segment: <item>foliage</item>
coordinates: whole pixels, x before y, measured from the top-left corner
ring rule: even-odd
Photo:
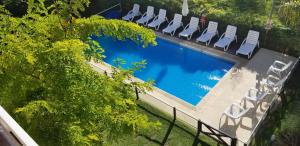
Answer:
[[[72,1],[61,1],[47,7],[43,3],[46,1],[41,0],[37,1],[29,1],[27,14],[22,17],[11,17],[8,12],[1,5],[0,10],[0,77],[1,87],[0,94],[1,98],[0,102],[33,137],[41,145],[100,145],[109,140],[115,140],[119,135],[128,134],[133,134],[142,129],[149,129],[158,127],[158,123],[149,121],[148,117],[138,112],[133,87],[137,86],[141,89],[151,89],[151,83],[125,83],[124,80],[128,78],[134,70],[129,71],[125,70],[114,71],[112,79],[94,71],[86,62],[92,59],[100,62],[103,57],[100,53],[103,51],[99,45],[88,37],[92,35],[106,35],[122,39],[128,38],[145,46],[150,45],[155,45],[155,34],[150,30],[141,27],[135,24],[126,22],[119,20],[106,20],[99,16],[95,16],[88,18],[76,18],[78,13],[87,2],[86,0],[79,0],[74,3],[67,3]],[[140,68],[141,64],[137,64],[137,69]]]
[[[219,22],[219,32],[224,33],[227,25],[236,25],[238,28],[237,34],[239,43],[241,43],[246,36],[248,31],[252,29],[256,30],[260,32],[260,42],[262,47],[285,53],[296,56],[300,56],[300,31],[295,28],[300,28],[299,26],[293,27],[289,27],[292,25],[288,25],[280,19],[278,12],[281,4],[279,0],[274,0],[274,8],[272,17],[273,27],[267,34],[265,29],[268,18],[272,9],[272,0],[219,0],[215,1],[207,0],[189,0],[189,5],[190,13],[188,17],[183,17],[186,25],[189,21],[189,17],[192,16],[200,17],[201,13],[207,15],[207,20],[210,21],[210,20]],[[122,4],[124,12],[126,12],[132,8],[133,3],[137,3],[141,5],[142,12],[146,10],[147,5],[151,5],[155,7],[157,11],[162,8],[167,10],[167,14],[169,19],[173,18],[174,13],[181,13],[182,5],[182,0],[159,0],[161,1],[146,0],[142,1],[138,0],[124,0]],[[300,20],[299,18],[292,18],[295,19]],[[297,11],[292,12],[299,12],[299,8]],[[201,28],[202,31],[205,28]]]
[[[288,109],[286,111],[285,116],[281,121],[280,130],[278,134],[277,133],[277,138],[275,144],[275,145],[282,146],[287,145],[285,146],[292,145],[299,145],[300,143],[299,139],[300,131],[300,107],[298,106],[300,103],[299,96],[297,100],[297,98],[292,101],[289,105]]]
[[[139,131],[137,135],[125,135],[121,136],[119,141],[111,141],[106,143],[107,145],[114,146],[130,146],[159,145],[163,145],[162,142],[167,138],[164,145],[175,146],[193,146],[195,139],[196,132],[197,133],[195,129],[190,127],[183,123],[178,119],[172,128],[173,117],[153,107],[146,103],[139,101],[139,108],[138,108],[140,112],[145,114],[153,121],[160,120],[161,126],[156,130],[143,130]],[[199,146],[216,146],[217,142],[211,138],[203,134],[200,134],[199,139]],[[171,130],[170,135],[167,136],[169,130]]]
[[[280,6],[279,12],[280,16],[284,19],[285,23],[289,25],[295,29],[298,29],[300,32],[300,0],[289,0],[285,2]]]

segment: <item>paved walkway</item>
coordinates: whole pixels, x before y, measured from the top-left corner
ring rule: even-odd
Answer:
[[[223,111],[230,105],[235,102],[239,103],[247,91],[251,88],[260,88],[262,79],[266,78],[266,73],[270,65],[276,60],[280,60],[285,62],[292,61],[296,62],[296,58],[288,56],[266,49],[260,49],[251,60],[224,52],[220,50],[207,47],[191,42],[168,36],[157,33],[157,35],[169,40],[194,49],[200,51],[219,56],[226,59],[236,62],[235,66],[221,79],[218,83],[202,100],[198,105],[194,107],[165,92],[158,89],[141,96],[141,99],[163,111],[172,115],[174,106],[178,109],[177,114],[178,119],[196,128],[197,126],[197,118],[213,127],[220,130],[245,143],[248,142],[256,126],[265,113],[269,102],[271,101],[274,95],[266,99],[261,106],[256,109],[252,108],[244,118],[235,122],[240,124],[234,124],[230,119],[226,121],[226,117],[221,118]],[[108,71],[109,73],[110,67],[104,64],[101,65],[92,63],[93,65]],[[248,103],[242,103],[248,107],[253,107],[252,104],[247,102]]]

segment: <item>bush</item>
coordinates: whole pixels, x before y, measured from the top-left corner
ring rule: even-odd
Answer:
[[[207,15],[207,19],[219,22],[219,32],[223,33],[225,30],[227,25],[231,24],[238,26],[238,31],[239,43],[241,43],[246,36],[248,31],[252,29],[256,30],[260,32],[260,39],[261,47],[266,48],[280,52],[284,52],[294,56],[300,56],[300,33],[285,26],[280,20],[277,13],[277,9],[274,10],[272,19],[273,21],[273,28],[267,34],[265,29],[265,25],[268,19],[269,14],[272,8],[271,1],[251,0],[221,0],[217,1],[203,0],[194,0],[189,2],[189,7],[190,11],[189,16],[183,19],[185,24],[187,24],[190,16],[194,16],[199,17],[202,13]],[[141,5],[141,10],[142,12],[146,11],[146,7],[149,5],[154,6],[157,14],[160,8],[166,9],[168,18],[172,18],[175,13],[181,13],[182,4],[182,0],[162,0],[158,1],[150,0],[123,0],[122,4],[123,8],[123,12],[127,12],[131,9],[133,4],[137,3]],[[275,0],[275,7],[276,9],[278,4]]]

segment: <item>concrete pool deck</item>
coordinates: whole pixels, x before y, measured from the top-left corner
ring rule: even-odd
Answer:
[[[249,60],[244,57],[236,56],[222,51],[222,50],[211,48],[189,41],[187,41],[159,33],[156,34],[163,38],[199,51],[233,61],[237,64],[217,83],[215,87],[211,89],[209,93],[194,107],[163,91],[156,88],[152,91],[141,95],[140,98],[144,101],[163,111],[172,115],[173,113],[173,106],[180,111],[177,114],[177,118],[195,128],[197,127],[197,119],[198,119],[223,132],[231,136],[236,138],[244,143],[247,143],[251,137],[254,130],[259,121],[264,115],[269,103],[274,96],[272,95],[263,102],[262,106],[255,109],[251,108],[251,110],[240,120],[239,124],[235,125],[233,123],[230,119],[225,120],[225,116],[221,118],[222,114],[228,106],[229,106],[233,103],[239,103],[246,93],[251,88],[260,88],[261,81],[266,77],[266,73],[270,65],[276,60],[280,60],[286,62],[291,61],[296,62],[297,58],[289,56],[273,51],[262,48]],[[103,69],[109,73],[111,71],[111,67],[106,64],[101,64],[91,63],[94,67]],[[247,107],[252,106],[252,104],[247,102]]]

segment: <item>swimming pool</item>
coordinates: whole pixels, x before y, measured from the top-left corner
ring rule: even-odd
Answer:
[[[121,67],[127,68],[131,67],[133,62],[139,62],[143,60],[147,60],[146,68],[133,74],[137,77],[145,81],[151,80],[155,80],[155,86],[177,97],[182,100],[195,106],[200,102],[203,98],[218,82],[234,65],[234,62],[229,61],[203,53],[157,37],[157,46],[151,46],[144,48],[130,40],[120,41],[107,37],[98,37],[95,38],[105,50],[104,55],[107,57],[103,60],[109,64],[115,66],[115,60],[119,58],[127,62]]]

